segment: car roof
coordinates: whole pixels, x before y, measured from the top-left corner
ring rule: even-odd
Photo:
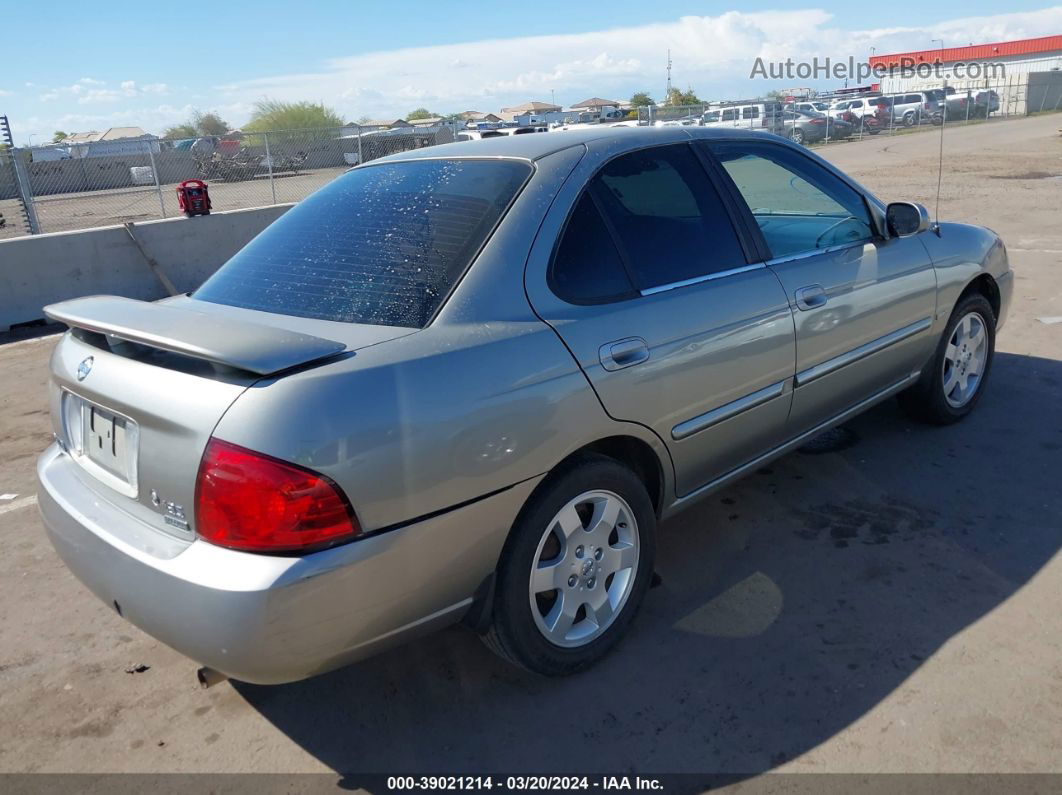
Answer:
[[[563,130],[525,135],[508,135],[477,140],[458,142],[406,151],[368,162],[366,166],[376,163],[431,159],[470,158],[504,158],[536,160],[573,146],[612,141],[622,141],[632,147],[700,138],[760,137],[764,133],[752,130],[706,128],[690,126],[656,127],[615,127],[603,124],[597,127]]]

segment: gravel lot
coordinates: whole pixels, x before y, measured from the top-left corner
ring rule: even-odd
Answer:
[[[0,344],[0,496],[0,526],[6,551],[0,562],[0,771],[197,771],[482,772],[487,770],[593,772],[1062,772],[1062,488],[1062,325],[1039,320],[1062,316],[1062,115],[948,130],[941,217],[985,224],[1005,237],[1017,277],[1016,294],[987,392],[968,422],[944,429],[915,426],[890,401],[850,424],[850,447],[822,454],[794,453],[664,525],[659,542],[660,586],[652,590],[629,638],[597,668],[567,680],[542,680],[505,666],[465,630],[455,629],[312,681],[272,688],[226,683],[202,692],[194,682],[195,664],[144,635],[88,594],[60,564],[46,540],[32,503],[34,458],[51,436],[43,396],[51,337]],[[938,139],[933,133],[867,140],[818,150],[886,199],[914,199],[933,207]]]
[[[158,193],[154,187],[140,187],[90,193],[59,194],[43,196],[35,205],[41,229],[47,233],[158,219],[162,217]],[[220,211],[299,201],[348,169],[342,167],[315,169],[296,174],[286,173],[277,175],[272,188],[266,178],[237,182],[209,181],[209,191],[213,210]],[[21,219],[21,211],[17,200],[0,200],[0,210],[7,222],[0,230],[0,239],[17,237],[25,234]],[[178,217],[181,212],[177,203],[175,184],[162,185],[163,203],[167,217]]]

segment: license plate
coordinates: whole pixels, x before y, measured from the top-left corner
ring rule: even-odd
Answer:
[[[81,464],[89,471],[119,491],[135,497],[137,487],[137,454],[139,431],[135,421],[96,405],[76,395],[64,392],[64,418],[69,447]]]
[[[90,404],[86,404],[82,411],[82,420],[84,425],[85,453],[92,461],[123,480],[127,480],[128,462],[130,452],[127,445],[127,420]]]

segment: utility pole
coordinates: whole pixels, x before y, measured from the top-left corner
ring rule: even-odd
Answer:
[[[671,77],[672,63],[670,53],[670,48],[667,51],[667,76],[665,96],[665,105],[670,104],[671,98],[672,82]]]

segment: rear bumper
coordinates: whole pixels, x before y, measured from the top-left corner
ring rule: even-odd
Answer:
[[[177,542],[146,526],[84,486],[77,465],[54,444],[38,459],[38,502],[49,538],[66,565],[94,594],[141,629],[194,660],[242,681],[269,684],[298,680],[347,664],[461,618],[472,602],[474,591],[494,569],[510,526],[538,477],[456,510],[390,532],[301,557],[255,555],[221,548],[202,541]]]

